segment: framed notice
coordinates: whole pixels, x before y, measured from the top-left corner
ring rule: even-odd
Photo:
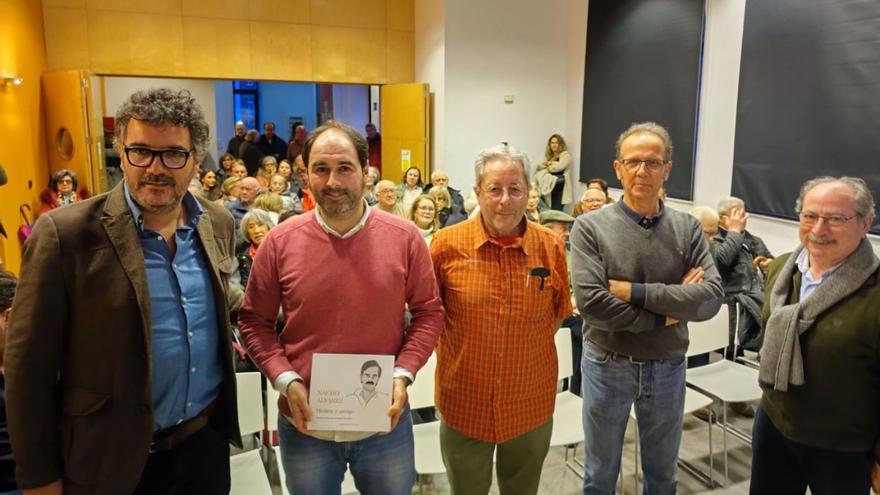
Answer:
[[[307,423],[307,428],[311,430],[359,431],[370,432],[390,432],[390,418],[387,414],[392,400],[394,356],[388,355],[323,354],[317,352],[313,356],[309,400],[309,404],[313,412],[313,420]]]

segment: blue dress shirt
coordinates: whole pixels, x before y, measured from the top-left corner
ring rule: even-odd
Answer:
[[[176,252],[173,256],[164,239],[155,231],[144,229],[142,212],[132,199],[126,183],[124,187],[125,197],[136,223],[144,258],[151,303],[152,341],[152,385],[155,431],[173,426],[196,416],[217,397],[223,378],[223,371],[220,359],[220,332],[215,310],[215,301],[211,277],[211,268],[196,230],[197,225],[204,211],[192,194],[186,191],[183,201],[187,222],[175,230]]]

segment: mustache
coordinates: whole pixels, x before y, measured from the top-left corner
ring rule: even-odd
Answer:
[[[371,381],[367,381],[363,383],[366,384],[375,385],[375,382]]]
[[[173,177],[164,174],[160,174],[146,173],[138,181],[138,186],[151,185],[169,185],[173,186],[177,184]]]
[[[817,236],[808,234],[806,238],[810,243],[819,244],[831,244],[837,242],[833,238],[826,236]]]

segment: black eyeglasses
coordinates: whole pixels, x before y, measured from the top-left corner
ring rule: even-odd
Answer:
[[[125,147],[124,153],[128,162],[133,166],[145,168],[150,166],[158,155],[161,162],[166,168],[173,169],[179,169],[184,167],[188,161],[192,151],[175,150],[156,150],[140,147]]]
[[[623,159],[621,162],[626,170],[630,171],[634,171],[641,167],[642,163],[650,172],[655,172],[661,169],[665,165],[666,161],[653,159],[646,160],[632,159]]]

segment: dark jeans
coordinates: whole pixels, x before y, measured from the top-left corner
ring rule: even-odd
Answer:
[[[562,322],[561,327],[568,327],[570,330],[572,350],[573,373],[569,385],[569,390],[582,398],[582,380],[581,361],[583,345],[583,338],[582,329],[583,321],[581,315],[571,315]]]
[[[562,202],[562,197],[565,184],[564,180],[557,180],[555,185],[551,192],[551,203],[550,207],[554,210],[562,211],[564,206]]]
[[[230,475],[229,446],[225,435],[208,425],[193,434],[173,449],[149,454],[141,479],[133,495],[180,495],[197,493],[208,495],[227,495],[230,490]]]
[[[755,495],[771,494],[776,495],[804,495],[808,486],[813,495],[868,495],[870,486],[870,474],[874,463],[872,452],[844,452],[806,446],[792,441],[783,436],[760,406],[756,413],[753,428],[753,453],[751,477],[750,494]]]

